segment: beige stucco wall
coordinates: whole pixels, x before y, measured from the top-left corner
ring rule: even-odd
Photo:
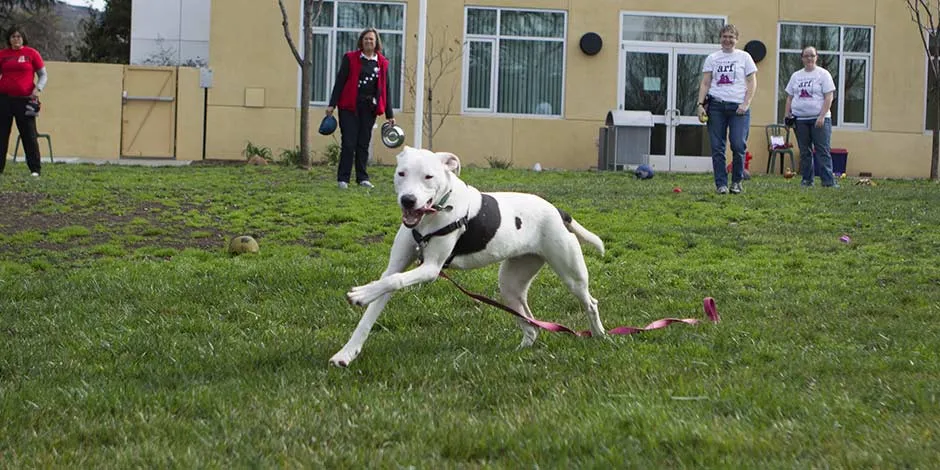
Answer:
[[[281,24],[281,14],[276,1],[240,0],[215,0],[211,8],[210,65],[213,72],[213,85],[208,94],[207,157],[223,159],[243,159],[242,152],[249,141],[254,144],[271,148],[276,154],[279,149],[292,149],[299,143],[299,128],[295,123],[299,100],[299,77],[298,66],[286,42]],[[299,32],[300,1],[285,1],[285,6],[291,19],[291,33],[297,46],[301,48]]]
[[[443,126],[434,138],[435,149],[456,152],[466,165],[488,166],[487,159],[511,160],[518,167],[529,167],[537,161],[545,167],[583,169],[597,165],[597,134],[607,111],[617,105],[620,11],[702,14],[725,16],[742,31],[741,43],[757,38],[768,47],[767,57],[758,64],[759,89],[753,103],[750,148],[755,158],[751,168],[759,174],[766,166],[766,140],[762,126],[775,120],[777,24],[781,21],[875,26],[869,130],[833,130],[833,146],[849,148],[848,173],[871,172],[878,176],[926,177],[929,169],[930,139],[923,131],[925,66],[920,41],[903,4],[888,6],[876,0],[783,0],[756,2],[729,0],[525,0],[429,1],[429,30],[439,37],[462,39],[465,5],[560,9],[568,12],[563,118],[487,116],[460,113],[461,67],[445,76],[434,92],[441,99],[452,90],[457,96]],[[277,1],[215,0],[212,7],[210,53],[214,82],[208,93],[206,145],[208,158],[240,159],[247,142],[268,147],[275,152],[299,146],[299,75],[297,65],[285,41]],[[39,130],[53,134],[56,155],[112,159],[120,155],[122,66],[101,64],[70,64],[49,62],[50,81],[45,94]],[[202,158],[203,95],[197,69],[180,68],[177,93],[176,158],[190,160]],[[412,68],[416,56],[417,0],[407,0],[405,70]],[[324,111],[320,106],[311,108],[312,145],[318,160],[329,143],[338,141],[339,133],[326,138],[314,132]],[[587,56],[577,47],[580,36],[590,31],[599,33],[605,45],[597,56]],[[396,112],[397,121],[412,136],[414,102],[406,87],[402,108]],[[286,1],[292,36],[299,42],[299,1]],[[392,163],[395,152],[376,144],[374,158],[383,163]]]
[[[54,156],[61,156],[116,159],[120,152],[121,120],[121,95],[124,65],[63,63],[46,62],[49,81],[41,99],[43,103],[41,112],[36,122],[39,133],[48,133],[52,138]],[[12,155],[18,133],[14,124],[9,150]],[[45,140],[40,140],[40,150],[45,159],[48,149]],[[18,160],[23,158],[23,150],[21,145]]]
[[[204,101],[205,99],[203,90],[200,86],[199,70],[195,68],[178,67],[176,142],[176,160],[198,160],[202,159]]]
[[[462,32],[465,5],[563,9],[568,11],[568,35],[563,119],[461,115],[459,100],[434,140],[436,149],[458,152],[465,164],[486,165],[487,157],[513,161],[516,166],[528,167],[537,162],[549,167],[586,168],[597,165],[596,137],[606,112],[617,105],[619,11],[674,12],[725,16],[742,31],[741,43],[757,38],[769,47],[766,58],[759,64],[759,90],[753,102],[750,148],[753,155],[752,170],[758,173],[766,169],[766,139],[763,126],[776,120],[776,65],[777,23],[783,21],[875,26],[872,77],[871,130],[834,130],[833,146],[849,149],[848,173],[868,171],[880,176],[925,177],[929,169],[929,138],[923,133],[924,64],[918,37],[903,6],[879,8],[875,0],[742,2],[731,0],[686,0],[664,3],[659,0],[583,0],[555,1],[467,0],[463,2],[429,2],[429,29],[438,31],[446,26],[451,34]],[[581,35],[589,31],[597,32],[604,40],[604,49],[595,56],[583,55],[576,44]],[[408,95],[398,121],[410,131],[413,107]],[[460,91],[461,71],[445,79],[439,89]],[[417,29],[417,1],[411,1],[408,7],[407,30]],[[380,146],[375,150],[379,161],[390,162],[393,154]],[[416,55],[416,42],[409,33],[405,59]],[[314,148],[325,147],[329,140],[318,136],[314,140]]]

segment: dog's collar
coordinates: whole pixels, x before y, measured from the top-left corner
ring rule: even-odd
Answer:
[[[451,206],[444,206],[450,195],[452,191],[449,191],[441,198],[442,199],[430,207],[436,211],[448,211],[454,208]]]

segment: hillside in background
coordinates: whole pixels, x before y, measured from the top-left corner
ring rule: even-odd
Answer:
[[[27,31],[30,45],[38,50],[45,60],[58,61],[68,61],[68,50],[80,44],[82,34],[81,21],[90,19],[92,14],[97,12],[89,7],[71,5],[57,0],[51,8],[35,12],[20,10],[13,12],[10,19],[12,24],[19,24]]]

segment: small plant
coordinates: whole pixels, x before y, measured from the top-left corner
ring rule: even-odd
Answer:
[[[262,158],[267,161],[272,161],[272,153],[271,149],[265,146],[258,146],[254,145],[251,141],[248,141],[245,148],[242,153],[245,156],[246,160],[250,160],[252,157],[257,156]]]
[[[341,152],[341,148],[339,144],[334,141],[327,145],[326,149],[323,153],[323,160],[326,164],[331,165],[338,165],[340,158]]]
[[[491,168],[500,169],[507,169],[511,168],[513,164],[512,159],[504,160],[495,155],[491,155],[485,158],[489,164]]]
[[[288,166],[297,167],[303,166],[302,156],[299,147],[295,147],[294,149],[282,149],[279,155],[279,159],[278,163]]]

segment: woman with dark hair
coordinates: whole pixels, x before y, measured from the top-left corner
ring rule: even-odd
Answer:
[[[831,154],[831,107],[836,86],[830,72],[816,64],[818,55],[816,48],[812,46],[802,48],[801,57],[804,68],[793,72],[786,87],[785,117],[795,119],[794,128],[800,151],[800,166],[803,186],[814,186],[814,158],[820,159],[820,177],[823,187],[839,187],[834,178]]]
[[[393,110],[388,101],[390,93],[388,76],[389,62],[381,53],[382,47],[378,32],[373,28],[368,28],[359,35],[357,50],[346,53],[343,57],[325,114],[331,115],[338,104],[339,110],[339,125],[341,132],[341,153],[337,176],[338,187],[342,189],[348,188],[352,167],[355,163],[356,179],[359,185],[369,188],[375,187],[370,181],[366,168],[369,156],[369,145],[376,117],[384,113],[387,121],[394,124]]]
[[[48,80],[44,63],[38,51],[28,46],[28,39],[23,29],[15,26],[6,33],[7,48],[0,50],[0,142],[0,174],[4,170],[12,125],[14,118],[23,143],[28,167],[33,177],[39,177],[41,169],[39,147],[37,139],[36,116],[39,110],[39,97]],[[38,77],[34,84],[34,76]]]

